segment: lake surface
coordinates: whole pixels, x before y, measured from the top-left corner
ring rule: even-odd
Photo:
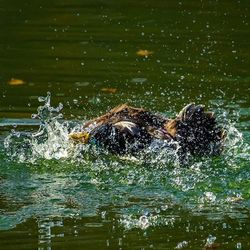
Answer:
[[[250,249],[250,145],[250,54],[249,1],[150,1],[114,0],[22,1],[13,0],[0,2],[0,208],[0,249],[37,249],[41,250],[60,249],[238,249]],[[103,153],[91,152],[85,147],[72,148],[67,136],[69,130],[123,102],[173,117],[185,105],[192,102],[205,104],[207,108],[215,112],[219,122],[226,128],[228,136],[225,143],[225,150],[221,156],[213,158],[192,159],[187,167],[180,167],[174,154],[147,152],[142,159],[126,159]],[[32,140],[30,133],[36,133],[42,120],[42,141]],[[51,95],[51,104],[45,99],[48,91]],[[40,119],[31,119],[31,114],[40,114]]]

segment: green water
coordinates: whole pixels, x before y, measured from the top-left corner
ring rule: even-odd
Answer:
[[[0,249],[163,249],[202,249],[208,241],[220,244],[217,249],[250,249],[249,237],[250,195],[249,153],[250,133],[249,85],[250,80],[249,31],[249,1],[135,1],[127,0],[93,1],[89,0],[47,1],[11,1],[0,1],[0,216]],[[38,154],[25,158],[29,153],[22,145],[8,156],[3,142],[13,128],[17,131],[37,131],[39,121],[30,118],[32,113],[37,113],[38,97],[47,95],[48,90],[52,96],[52,106],[57,106],[60,101],[63,105],[64,119],[78,124],[85,120],[98,115],[123,102],[142,107],[173,117],[183,106],[190,102],[202,103],[217,114],[219,122],[225,125],[229,133],[223,156],[211,159],[194,159],[186,169],[177,167],[174,160],[163,154],[155,155],[146,155],[144,160],[121,159],[112,155],[94,154],[80,154],[73,157],[50,157],[53,140],[43,145]],[[68,148],[60,132],[56,141],[61,149]],[[153,51],[152,55],[141,57],[136,54],[139,49]],[[25,84],[15,85],[9,84],[11,78],[21,79]],[[104,92],[102,88],[115,88],[115,93]]]

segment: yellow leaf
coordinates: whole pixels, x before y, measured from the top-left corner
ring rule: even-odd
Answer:
[[[16,86],[17,85],[21,85],[25,84],[25,81],[21,80],[22,79],[11,78],[8,83],[11,85]]]
[[[145,50],[138,50],[136,53],[138,56],[147,57],[153,54],[154,52],[153,51]]]
[[[109,93],[116,93],[117,91],[117,89],[115,88],[102,88],[101,91]]]

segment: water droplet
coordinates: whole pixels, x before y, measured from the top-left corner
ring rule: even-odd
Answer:
[[[242,249],[242,245],[239,241],[236,245],[236,249]]]
[[[188,246],[188,242],[186,241],[181,241],[183,242],[179,242],[175,248],[176,249],[181,249]]]
[[[216,239],[216,237],[211,235],[210,234],[206,240],[206,242],[205,246],[212,246]]]

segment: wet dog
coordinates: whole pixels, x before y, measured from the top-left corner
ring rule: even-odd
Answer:
[[[192,103],[184,107],[176,117],[172,119],[151,112],[140,108],[136,108],[123,104],[116,107],[107,113],[99,117],[95,118],[84,124],[82,131],[75,133],[71,133],[70,136],[75,142],[94,144],[103,148],[114,154],[124,155],[129,154],[134,155],[151,145],[155,140],[164,142],[166,144],[174,142],[178,145],[178,154],[182,156],[188,155],[203,156],[208,156],[219,155],[222,150],[222,143],[225,136],[224,130],[218,126],[213,112],[206,112],[203,105],[196,105]]]

